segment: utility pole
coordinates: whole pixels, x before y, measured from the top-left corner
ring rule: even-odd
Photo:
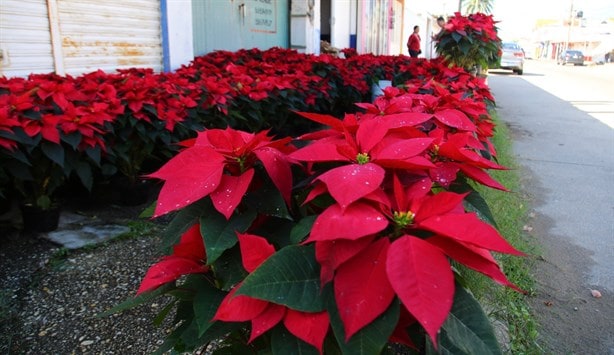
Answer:
[[[569,49],[569,45],[570,41],[571,30],[573,18],[573,0],[571,0],[570,10],[569,17],[569,24],[567,36],[567,40],[565,46],[565,50]]]

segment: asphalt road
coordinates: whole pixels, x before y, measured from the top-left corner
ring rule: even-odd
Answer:
[[[540,300],[536,306],[554,352],[562,351],[574,353],[614,354],[614,315],[612,302],[614,290],[614,64],[588,67],[558,66],[554,62],[526,61],[523,76],[501,71],[490,71],[487,81],[496,99],[500,118],[510,127],[513,137],[513,150],[521,167],[523,190],[532,197],[535,230],[532,234],[543,248],[545,261],[536,272]],[[604,296],[598,300],[591,296],[591,290],[599,290]]]

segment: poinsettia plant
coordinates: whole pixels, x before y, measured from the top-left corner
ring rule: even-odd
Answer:
[[[301,116],[324,127],[295,138],[272,138],[267,131],[250,133],[229,128],[205,130],[182,144],[183,150],[149,177],[164,181],[152,216],[174,215],[164,235],[171,252],[148,270],[134,299],[108,312],[114,312],[166,293],[175,297],[161,314],[161,318],[175,306],[175,327],[159,350],[191,351],[215,342],[220,351],[239,353],[308,353],[379,354],[391,344],[417,352],[450,351],[461,348],[466,353],[499,353],[499,348],[488,320],[471,294],[461,284],[456,262],[484,274],[503,285],[514,288],[497,263],[491,252],[522,255],[496,231],[488,207],[469,181],[505,190],[488,173],[488,169],[505,169],[491,159],[495,150],[484,143],[489,133],[479,128],[484,117],[474,116],[454,107],[456,101],[390,87],[372,103],[357,104],[361,110],[340,119],[330,115],[300,112]]]
[[[139,187],[146,162],[165,161],[176,152],[176,142],[190,136],[195,129],[185,113],[197,105],[197,101],[202,93],[182,78],[166,73],[156,73],[151,69],[138,69],[134,68],[100,76],[93,74],[99,80],[111,83],[117,90],[117,95],[125,109],[113,122],[105,137],[109,148],[105,160],[106,165],[110,168],[108,173],[116,173],[115,177],[129,188]],[[183,126],[188,121],[187,127]]]
[[[0,83],[0,121],[5,126],[0,141],[3,151],[3,167],[12,180],[16,189],[23,195],[23,203],[35,206],[43,210],[51,208],[55,201],[55,192],[71,174],[76,174],[85,187],[91,188],[93,181],[92,167],[100,163],[101,156],[105,148],[103,137],[107,125],[117,113],[123,110],[115,96],[115,90],[111,85],[96,83],[92,85],[80,84],[71,77],[63,77],[52,74],[30,75],[27,80],[22,78],[2,79]]]
[[[438,55],[445,59],[450,65],[455,65],[470,70],[478,66],[485,69],[497,63],[500,54],[501,40],[498,36],[496,24],[492,15],[488,15],[480,13],[476,13],[464,16],[457,11],[453,17],[449,18],[442,31],[437,34],[435,47]]]

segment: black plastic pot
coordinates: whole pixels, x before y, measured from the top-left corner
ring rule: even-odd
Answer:
[[[48,209],[42,209],[39,207],[32,205],[21,205],[20,207],[22,215],[23,225],[23,230],[30,232],[48,232],[56,230],[58,228],[61,209],[60,206],[53,206]]]

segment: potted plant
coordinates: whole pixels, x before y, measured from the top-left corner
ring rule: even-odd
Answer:
[[[190,121],[186,122],[187,110],[196,106],[196,102],[189,95],[189,90],[177,83],[175,77],[156,74],[150,69],[131,69],[119,71],[117,75],[109,75],[107,80],[117,89],[122,105],[125,109],[113,122],[107,138],[109,151],[105,158],[111,168],[107,172],[113,174],[113,185],[119,195],[118,202],[123,205],[138,205],[146,202],[150,194],[150,185],[142,177],[147,164],[153,162],[156,169],[165,161],[175,154],[178,147],[174,144],[179,140],[187,138],[193,131]],[[189,126],[184,128],[184,123]]]
[[[105,314],[109,314],[150,300],[165,293],[174,298],[158,317],[162,318],[176,307],[173,329],[159,351],[194,351],[215,341],[219,350],[231,353],[308,353],[379,354],[391,344],[424,353],[457,346],[469,353],[500,352],[489,322],[474,297],[462,286],[461,275],[449,260],[465,265],[513,289],[490,252],[520,255],[485,219],[491,214],[466,177],[504,189],[488,176],[486,170],[504,168],[481,155],[476,125],[459,110],[434,106],[429,95],[409,93],[390,87],[372,104],[362,103],[363,113],[347,114],[342,120],[325,114],[304,113],[300,115],[327,127],[301,136],[299,145],[291,138],[274,139],[265,132],[251,133],[230,129],[208,129],[184,144],[185,149],[149,177],[164,181],[152,216],[156,217],[176,212],[165,233],[170,252],[148,270],[135,297]]]
[[[480,13],[476,13],[464,16],[457,11],[453,17],[449,18],[443,29],[439,32],[435,38],[436,42],[435,47],[437,52],[449,65],[453,65],[461,67],[475,74],[481,74],[482,70],[494,65],[498,62],[500,56],[501,40],[498,36],[497,31],[496,23],[493,19],[492,15],[487,15]]]
[[[3,79],[0,83],[0,101],[7,103],[6,109],[2,113],[3,119],[14,123],[9,130],[4,130],[4,138],[12,142],[4,153],[4,170],[10,177],[16,190],[22,194],[22,210],[25,229],[36,231],[48,231],[57,228],[60,206],[57,196],[57,191],[71,174],[76,174],[83,185],[89,189],[92,185],[94,166],[99,165],[101,155],[105,147],[103,136],[107,129],[106,125],[113,119],[113,113],[118,111],[118,100],[114,97],[115,93],[111,86],[87,81],[87,76],[78,81],[71,77],[63,77],[52,74],[32,75],[26,80],[21,78]]]

